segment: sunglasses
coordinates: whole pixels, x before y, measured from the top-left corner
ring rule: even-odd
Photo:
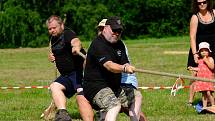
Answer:
[[[122,29],[112,29],[112,32],[116,35],[120,35],[122,33]]]
[[[197,2],[198,5],[205,4],[207,4],[207,1],[202,1],[204,2]]]

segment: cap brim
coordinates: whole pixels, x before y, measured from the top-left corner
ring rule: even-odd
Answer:
[[[205,49],[203,48],[201,48],[198,50],[198,54],[199,53],[201,49]],[[210,50],[208,51],[211,52],[212,52],[209,48],[205,48],[206,49]]]
[[[124,28],[120,25],[111,25],[111,29],[122,29]]]

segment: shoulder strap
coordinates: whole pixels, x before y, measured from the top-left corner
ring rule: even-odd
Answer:
[[[201,18],[198,12],[197,14],[194,14],[197,16],[198,20],[201,20]]]

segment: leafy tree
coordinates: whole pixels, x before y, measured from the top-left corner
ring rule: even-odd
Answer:
[[[92,40],[96,34],[96,27],[99,21],[110,16],[120,16],[124,24],[124,28],[123,37],[128,38],[156,37],[172,36],[188,34],[188,30],[189,22],[191,15],[191,1],[185,0],[126,0],[57,0],[28,0],[30,1],[22,0],[0,0],[0,28],[1,26],[0,35],[1,38],[0,43],[0,48],[15,47],[40,47],[48,45],[48,37],[47,28],[45,24],[46,19],[51,15],[55,14],[61,16],[62,18],[66,18],[66,26],[74,30],[81,39],[82,40]]]
[[[102,20],[102,19],[107,17],[109,14],[108,10],[103,4],[97,3],[93,4],[90,0],[84,0],[78,1],[65,1],[65,4],[63,8],[62,14],[65,13],[66,13],[67,16],[66,25],[74,30],[79,35],[81,35],[82,39],[85,40],[91,40],[96,34],[96,27],[98,23],[98,21]]]
[[[33,11],[29,9],[23,9],[22,4],[22,2],[18,3],[20,2],[16,0],[7,0],[9,1],[5,2],[3,11],[1,11],[0,16],[1,16],[0,19],[1,26],[0,24],[1,30],[1,39],[2,37],[0,45],[2,48],[9,47],[35,47],[39,45],[40,46],[45,45],[43,44],[47,42],[39,42],[41,44],[36,44],[37,42],[32,42],[38,39],[43,31],[44,28],[42,26],[40,16],[36,11]],[[41,40],[39,41],[43,41],[45,40]],[[36,43],[34,44],[31,43]]]

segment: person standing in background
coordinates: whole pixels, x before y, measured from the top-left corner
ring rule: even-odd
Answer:
[[[201,42],[199,45],[198,55],[199,55],[198,63],[198,67],[192,68],[195,69],[197,77],[212,79],[214,79],[214,60],[210,55],[212,51],[210,49],[210,45],[206,42]],[[195,92],[201,92],[202,94],[203,109],[205,109],[207,108],[209,103],[210,103],[210,106],[214,107],[214,98],[212,93],[214,92],[214,86],[213,82],[205,82],[196,80],[193,84],[194,88],[193,88]]]
[[[192,67],[197,67],[198,65],[198,60],[199,56],[197,53],[199,43],[204,42],[202,41],[208,42],[211,46],[212,53],[211,54],[212,58],[215,59],[215,17],[215,9],[214,11],[212,4],[213,6],[212,0],[193,0],[192,3],[192,10],[193,14],[190,21],[190,48],[188,58],[187,68],[188,70]],[[191,105],[193,104],[193,99],[195,94],[193,90],[193,81],[191,81],[190,88],[190,90],[188,104]],[[195,73],[192,73],[193,76],[195,76]]]

